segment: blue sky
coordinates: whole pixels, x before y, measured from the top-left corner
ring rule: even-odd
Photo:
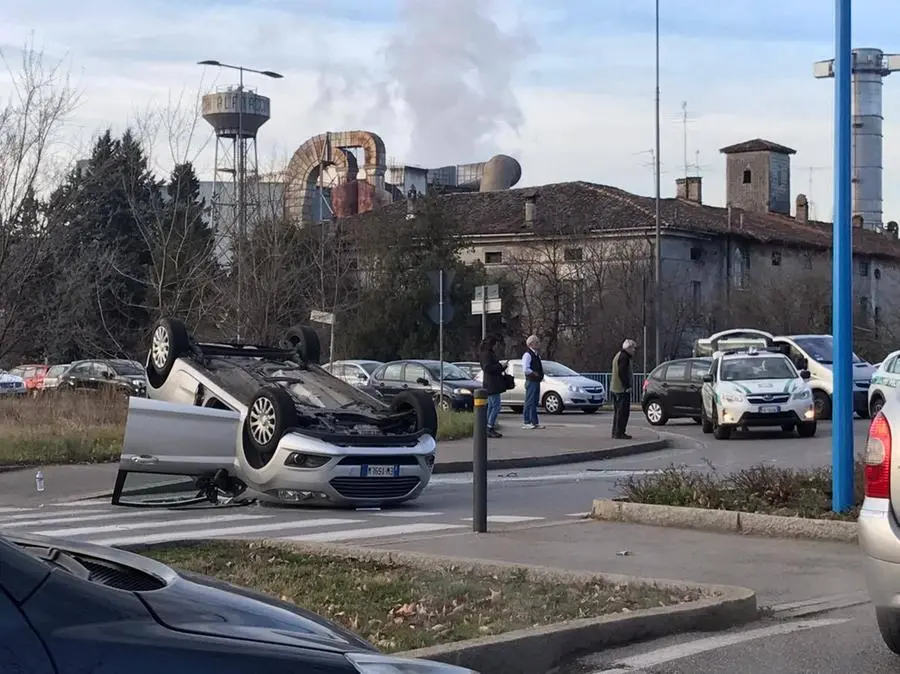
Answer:
[[[68,148],[84,148],[101,128],[137,125],[154,144],[155,158],[161,170],[177,159],[192,158],[203,172],[213,165],[207,126],[191,126],[197,93],[230,82],[230,74],[194,65],[197,60],[212,58],[283,72],[283,81],[250,81],[272,99],[273,117],[260,134],[260,152],[267,166],[277,167],[307,138],[327,130],[365,127],[383,136],[390,157],[417,163],[446,164],[482,160],[499,150],[515,155],[524,165],[523,185],[581,179],[615,185],[640,193],[652,191],[653,103],[653,0],[494,0],[489,13],[502,30],[497,33],[477,12],[492,3],[469,0],[231,0],[65,3],[60,0],[34,0],[5,6],[0,41],[8,51],[31,39],[47,53],[66,58],[84,98],[68,129]],[[684,172],[682,101],[688,102],[688,163],[700,165],[706,202],[724,203],[724,163],[718,147],[761,136],[794,148],[792,191],[810,194],[815,217],[831,218],[832,82],[812,78],[812,62],[832,56],[832,3],[815,0],[661,0],[662,177],[664,196],[674,193],[674,179]],[[895,0],[855,0],[854,45],[900,52],[895,24]],[[885,82],[885,216],[900,219],[900,198],[892,188],[900,176],[900,82],[899,73]],[[411,15],[403,2],[419,3]]]

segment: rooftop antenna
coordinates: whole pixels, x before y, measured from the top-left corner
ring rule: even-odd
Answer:
[[[683,144],[684,177],[687,178],[689,175],[688,152],[688,106],[687,101],[682,101]]]

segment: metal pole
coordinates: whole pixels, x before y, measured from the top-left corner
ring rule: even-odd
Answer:
[[[473,530],[476,533],[487,533],[487,394],[485,389],[480,388],[475,391],[474,404],[475,416],[473,434]]]
[[[482,314],[481,318],[482,330],[482,340],[486,339],[486,330],[487,322],[486,318],[487,314],[486,307],[486,301],[487,285],[482,288]]]
[[[851,34],[851,0],[835,0],[835,109],[834,113],[835,135],[834,161],[835,169],[833,236],[833,310],[834,364],[832,457],[833,465],[833,511],[846,512],[853,503],[854,442],[852,414],[852,243],[851,214],[851,81],[852,59]]]
[[[648,335],[646,317],[646,308],[647,280],[646,275],[644,275],[642,279],[642,361],[643,359],[642,370],[645,375],[647,374],[647,337]]]
[[[660,145],[660,36],[659,24],[660,2],[656,0],[655,5],[655,156],[655,245],[654,260],[655,268],[654,272],[655,288],[654,306],[655,348],[655,365],[659,365],[662,359],[661,352],[661,307],[662,303],[661,274],[662,269],[661,258],[661,218]]]
[[[332,312],[332,318],[330,334],[329,357],[329,362],[334,362],[334,354],[335,332],[335,326],[336,318]]]
[[[443,358],[443,343],[444,321],[444,273],[442,269],[439,272],[439,356],[440,378],[440,401],[443,402],[444,396],[444,381]]]
[[[243,283],[241,265],[241,251],[244,234],[244,157],[243,134],[243,68],[238,68],[239,74],[238,101],[238,131],[235,145],[237,170],[236,190],[238,229],[238,236],[236,250],[237,263],[236,267],[237,277],[237,297],[238,315],[243,317],[244,311],[242,304],[242,289]],[[237,342],[241,340],[241,321],[239,317],[236,321],[237,331]]]

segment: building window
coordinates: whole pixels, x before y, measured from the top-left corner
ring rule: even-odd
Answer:
[[[743,184],[751,184],[752,179],[752,175],[751,170],[748,168],[743,170]]]
[[[690,259],[693,261],[700,261],[702,258],[703,251],[702,247],[698,246],[692,246],[690,249]]]
[[[782,261],[782,253],[779,251],[773,251],[771,255],[771,262],[772,266],[780,266]]]
[[[583,261],[583,252],[582,248],[566,248],[564,251],[564,261],[569,262]]]
[[[869,272],[870,266],[869,262],[865,260],[858,261],[858,271],[860,276],[867,277],[869,276]]]
[[[692,311],[695,316],[699,316],[702,311],[702,285],[700,281],[692,281]]]
[[[584,285],[583,281],[579,279],[562,281],[560,285],[560,321],[562,325],[569,326],[576,326],[583,324],[584,310]]]
[[[501,251],[489,251],[484,253],[484,264],[502,264],[503,258]]]

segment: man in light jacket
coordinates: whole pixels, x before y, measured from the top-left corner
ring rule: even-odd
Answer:
[[[633,339],[627,339],[622,343],[622,348],[612,360],[610,389],[613,399],[612,439],[631,439],[632,437],[625,432],[630,415],[631,401],[631,389],[633,378],[632,362],[637,344]]]
[[[540,397],[540,384],[544,377],[542,363],[537,351],[539,344],[539,338],[535,335],[530,335],[526,341],[526,350],[522,358],[522,365],[525,378],[525,397],[523,413],[523,429],[533,429],[544,428],[539,423],[537,408]]]

